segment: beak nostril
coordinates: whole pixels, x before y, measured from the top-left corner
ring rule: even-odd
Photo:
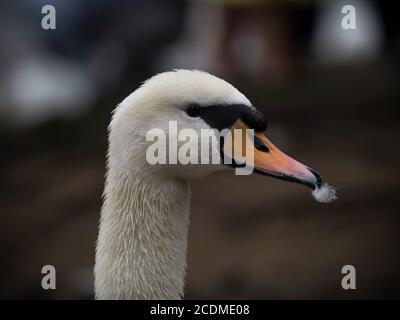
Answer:
[[[254,136],[254,145],[256,149],[262,152],[267,152],[271,151],[269,149],[261,140]]]

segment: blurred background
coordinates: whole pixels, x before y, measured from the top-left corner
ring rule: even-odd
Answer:
[[[0,3],[0,201],[1,205],[0,236],[0,298],[47,299],[93,299],[93,276],[94,252],[104,179],[108,124],[114,107],[144,80],[157,73],[175,68],[203,69],[227,80],[238,88],[264,113],[269,122],[268,135],[281,149],[319,171],[325,180],[338,187],[339,199],[330,205],[315,203],[307,188],[259,176],[235,176],[233,170],[194,182],[190,232],[186,298],[269,299],[400,298],[399,171],[399,121],[396,112],[400,102],[399,69],[400,35],[398,14],[392,2],[367,0],[329,1],[285,1],[195,0],[191,1],[107,0],[17,0]],[[41,288],[41,267],[47,264],[55,265],[57,272],[57,289],[46,291]],[[357,290],[341,289],[342,265],[354,265],[357,272]],[[56,30],[43,30],[41,9],[46,3],[56,7]],[[352,4],[356,10],[356,30],[342,28],[342,6]]]

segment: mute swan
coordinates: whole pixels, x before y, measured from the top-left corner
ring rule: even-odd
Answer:
[[[190,207],[190,187],[189,182],[192,178],[205,176],[228,166],[220,165],[150,165],[145,157],[147,147],[146,132],[153,128],[161,128],[168,131],[168,120],[176,120],[180,128],[191,128],[198,131],[204,128],[229,128],[240,123],[255,130],[258,140],[255,144],[254,165],[257,172],[282,179],[304,184],[314,189],[316,199],[323,193],[321,200],[334,199],[331,189],[325,188],[320,189],[321,179],[315,171],[290,158],[276,148],[263,134],[266,124],[260,112],[255,109],[247,98],[229,83],[202,71],[177,70],[159,74],[148,80],[139,88],[127,97],[115,110],[109,128],[109,143],[107,171],[96,251],[95,276],[95,295],[97,299],[178,299],[183,298],[186,263],[187,235]]]

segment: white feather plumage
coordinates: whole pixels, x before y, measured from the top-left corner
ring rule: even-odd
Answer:
[[[322,203],[328,203],[333,201],[337,199],[336,189],[333,187],[326,184],[323,184],[320,188],[316,187],[312,192],[312,194],[315,200]]]
[[[184,70],[177,70],[160,74],[148,80],[144,84],[125,99],[115,110],[109,128],[109,144],[106,180],[96,252],[95,275],[95,294],[97,299],[180,299],[183,295],[186,265],[187,232],[189,223],[190,201],[190,192],[189,179],[204,176],[222,168],[214,165],[206,166],[173,166],[149,165],[145,158],[147,144],[145,138],[147,130],[158,127],[168,133],[168,121],[176,119],[181,128],[191,128],[198,131],[209,128],[204,122],[197,119],[190,118],[179,110],[192,101],[202,105],[219,104],[223,103],[251,105],[248,99],[229,83],[205,72]]]
[[[190,180],[195,177],[205,176],[222,168],[214,165],[184,166],[176,165],[172,166],[150,165],[146,162],[145,156],[148,145],[145,138],[148,130],[158,127],[168,133],[168,120],[176,120],[181,128],[192,128],[200,134],[200,130],[209,128],[205,122],[189,117],[179,110],[193,101],[201,105],[226,104],[241,104],[251,107],[249,100],[233,86],[221,79],[201,71],[177,70],[160,74],[146,81],[142,86],[127,97],[116,109],[109,127],[109,147],[107,161],[107,171],[96,251],[95,276],[95,294],[97,299],[179,299],[183,297],[186,266],[187,234],[189,222],[190,204]],[[321,202],[328,202],[337,198],[334,189],[325,185],[313,191],[314,198]]]

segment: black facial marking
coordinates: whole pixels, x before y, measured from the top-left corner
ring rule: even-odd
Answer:
[[[186,109],[186,113],[191,117],[199,117],[200,115],[200,109],[201,107],[197,105],[190,105],[192,106],[188,106],[190,107]]]
[[[256,131],[261,132],[265,131],[267,124],[262,115],[257,109],[242,104],[224,105],[226,104],[207,106],[200,106],[196,104],[191,104],[186,110],[187,114],[192,117],[200,117],[211,127],[220,131],[224,129],[229,128],[233,125],[236,120],[242,119],[245,124]]]

